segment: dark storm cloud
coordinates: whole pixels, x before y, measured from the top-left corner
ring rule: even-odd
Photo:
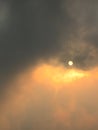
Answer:
[[[75,0],[74,2],[71,0],[37,0],[19,1],[13,0],[11,1],[0,2],[3,4],[0,15],[1,20],[0,37],[0,76],[5,78],[8,75],[14,73],[18,70],[22,69],[31,64],[33,65],[40,60],[46,60],[52,58],[58,57],[63,64],[65,59],[70,59],[74,60],[76,67],[84,69],[87,69],[93,66],[97,65],[98,59],[97,61],[98,49],[97,39],[98,25],[98,15],[97,11],[98,1],[91,1],[85,0],[87,1]]]
[[[22,68],[27,65],[31,63],[30,62],[34,64],[34,63],[40,59],[51,57],[60,50],[61,46],[61,44],[59,40],[61,34],[60,34],[63,27],[67,30],[68,30],[68,26],[70,22],[72,22],[71,18],[68,15],[66,9],[63,13],[62,9],[62,5],[63,1],[55,0],[50,0],[44,1],[44,0],[18,1],[15,0],[7,2],[4,3],[8,9],[3,15],[6,15],[10,17],[8,17],[2,21],[1,22],[1,26],[7,26],[6,28],[1,29],[0,34],[0,70],[1,76],[3,75],[5,76],[10,73],[11,75],[12,71],[17,71],[17,68]],[[4,24],[5,21],[5,25]]]
[[[98,40],[97,36],[98,32],[98,1],[94,0],[96,1],[89,0],[91,1],[85,0],[86,1],[78,0],[77,0],[74,2],[69,1],[68,12],[71,18],[73,18],[75,20],[74,25],[75,29],[74,33],[73,31],[66,45],[66,39],[65,42],[65,46],[62,55],[61,55],[64,60],[64,57],[69,60],[70,59],[74,61],[75,62],[75,66],[81,69],[89,69],[95,66],[97,66],[98,62],[97,58],[98,54]],[[70,35],[69,33],[68,35]],[[64,51],[65,49],[65,53]],[[72,3],[74,4],[71,4]]]

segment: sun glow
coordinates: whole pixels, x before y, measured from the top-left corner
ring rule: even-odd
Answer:
[[[52,83],[50,82],[54,83],[53,82],[58,84],[67,83],[71,83],[80,79],[88,75],[85,73],[85,72],[74,69],[65,69],[64,67],[60,66],[57,67],[49,65],[41,65],[43,66],[39,66],[35,71],[33,75],[34,80],[38,80],[36,81],[40,83],[44,81],[45,84],[45,82]]]

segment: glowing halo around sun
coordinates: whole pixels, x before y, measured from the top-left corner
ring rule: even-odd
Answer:
[[[53,83],[58,85],[59,84],[64,84],[68,83],[66,84],[72,83],[88,75],[87,74],[87,73],[83,71],[78,70],[73,68],[74,69],[66,69],[62,66],[55,66],[49,65],[43,64],[45,65],[42,65],[37,68],[36,69],[34,73],[33,71],[33,78],[36,82],[37,79],[37,82],[41,83],[45,82],[44,83],[52,84],[50,83],[54,84]],[[72,65],[72,63],[70,62],[71,64],[69,65]]]

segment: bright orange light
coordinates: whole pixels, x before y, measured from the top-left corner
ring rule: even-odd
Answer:
[[[57,67],[49,65],[41,65],[43,66],[39,66],[35,71],[33,75],[35,77],[32,77],[36,80],[38,80],[36,81],[40,83],[42,82],[55,83],[59,84],[59,83],[61,84],[64,83],[62,84],[66,83],[70,83],[74,81],[78,80],[88,75],[85,73],[85,72],[74,69],[65,69],[64,67],[60,66]]]

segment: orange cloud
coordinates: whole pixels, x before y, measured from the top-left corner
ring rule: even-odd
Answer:
[[[0,115],[0,122],[1,124],[0,129],[1,129],[5,128],[5,124],[7,130],[11,130],[16,128],[23,129],[23,125],[25,127],[29,126],[31,128],[38,129],[38,127],[43,130],[51,128],[51,130],[56,130],[57,128],[64,129],[76,130],[77,129],[84,129],[88,130],[91,128],[98,128],[97,122],[98,120],[98,103],[97,105],[98,95],[97,93],[98,89],[98,83],[97,79],[98,75],[98,68],[88,71],[87,72],[74,69],[66,69],[62,66],[59,66],[55,67],[51,65],[47,65],[46,64],[36,67],[34,70],[31,68],[23,73],[18,75],[9,85],[13,87],[6,92],[7,97],[0,106],[1,106]]]

